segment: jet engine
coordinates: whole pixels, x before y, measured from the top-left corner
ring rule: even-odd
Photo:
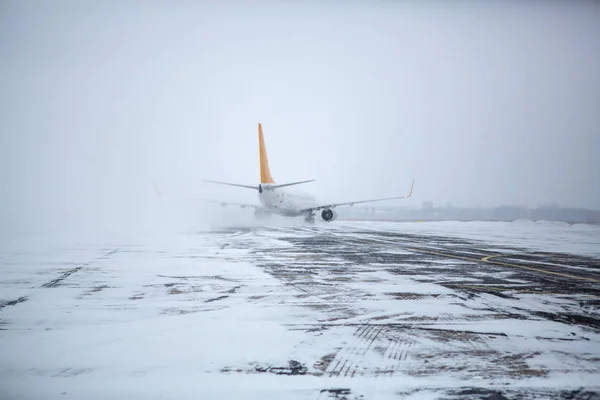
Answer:
[[[333,209],[327,208],[323,210],[321,214],[322,219],[327,222],[330,222],[336,219],[337,218],[337,214],[335,210]]]

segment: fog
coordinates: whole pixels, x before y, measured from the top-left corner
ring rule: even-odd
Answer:
[[[167,196],[189,196],[258,203],[257,193],[245,189],[214,186],[200,182],[207,178],[255,185],[259,179],[257,123],[262,121],[273,178],[279,183],[316,178],[305,187],[324,201],[345,201],[406,194],[416,176],[414,197],[394,204],[418,207],[424,201],[459,206],[536,205],[554,202],[566,207],[600,208],[600,2],[422,2],[367,1],[363,2],[273,1],[243,2],[129,2],[3,1],[0,5],[0,170],[2,199],[0,230],[6,235],[34,232],[103,232],[110,235],[139,230],[171,228],[209,220],[202,207],[189,202],[165,212],[153,190],[152,179],[156,179]]]

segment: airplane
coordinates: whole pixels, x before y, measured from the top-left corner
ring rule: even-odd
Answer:
[[[259,155],[260,159],[260,183],[256,185],[249,185],[209,180],[202,180],[206,182],[257,190],[260,205],[213,201],[224,206],[228,205],[254,208],[257,219],[265,219],[274,214],[287,217],[297,217],[304,216],[305,223],[315,223],[315,212],[321,211],[321,218],[327,222],[334,221],[337,217],[336,207],[347,205],[352,206],[356,204],[410,198],[412,194],[414,185],[414,178],[408,195],[367,200],[352,201],[337,203],[319,204],[314,196],[301,192],[290,187],[315,181],[314,179],[288,183],[278,184],[274,181],[270,171],[265,143],[263,135],[262,124],[258,122]]]

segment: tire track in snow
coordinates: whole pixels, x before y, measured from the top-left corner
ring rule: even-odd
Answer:
[[[112,255],[116,254],[121,249],[119,248],[113,250],[100,256],[92,260],[82,264],[65,272],[60,276],[42,285],[41,288],[54,288],[59,286],[61,282],[73,274],[79,271],[85,267],[90,265],[100,260],[109,258]]]
[[[400,338],[388,338],[389,342],[389,346],[384,353],[380,366],[377,370],[376,376],[393,376],[396,372],[402,368],[407,369],[410,361],[408,353],[409,349],[415,345],[415,341],[407,336],[404,335]]]
[[[358,327],[353,335],[354,339],[350,344],[339,350],[334,359],[329,365],[328,369],[324,372],[331,377],[336,376],[353,377],[358,371],[364,360],[365,356],[369,350],[371,350],[375,341],[379,336],[382,330],[381,327],[367,324]]]
[[[358,349],[357,353],[361,358],[358,362],[354,363],[353,368],[349,367],[344,374],[344,376],[350,375],[350,377],[354,377],[364,358],[368,351],[373,348],[373,344],[377,338],[378,338],[382,331],[381,327],[373,327],[369,332],[366,337],[367,343],[362,352]],[[365,374],[361,372],[361,376]]]
[[[28,300],[28,297],[26,296],[22,296],[15,300],[4,301],[0,301],[0,309],[1,309],[8,306],[14,306],[20,303],[24,302]]]

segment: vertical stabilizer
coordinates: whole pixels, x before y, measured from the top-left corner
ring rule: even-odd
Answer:
[[[261,184],[271,184],[275,183],[271,175],[269,167],[266,149],[263,134],[262,127],[261,123],[258,123],[259,139],[260,163]]]

